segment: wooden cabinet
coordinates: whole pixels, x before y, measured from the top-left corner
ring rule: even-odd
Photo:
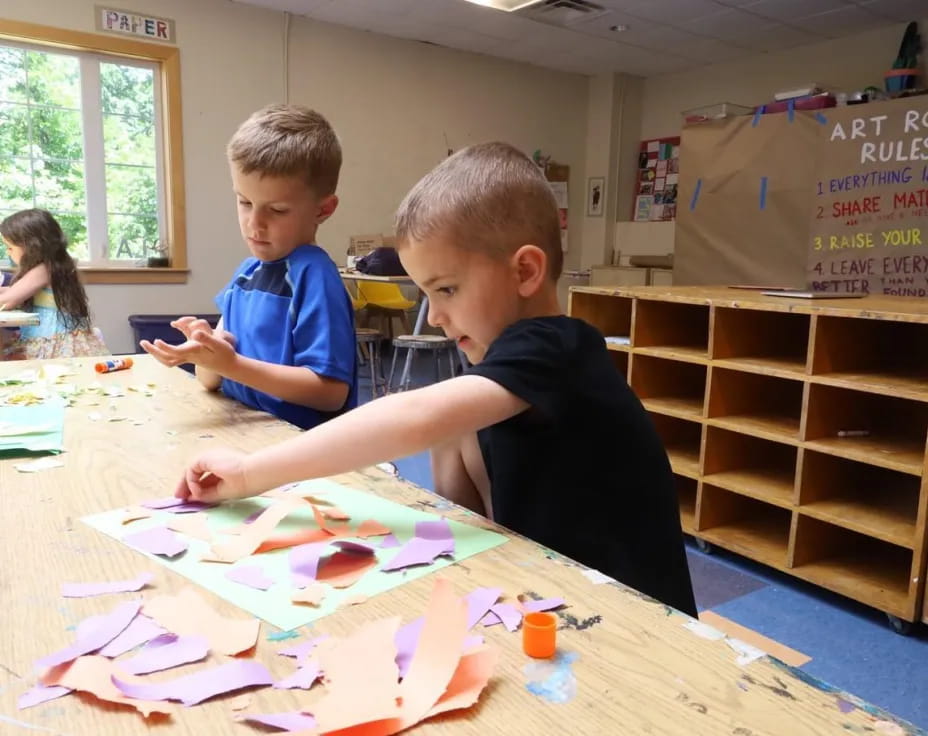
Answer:
[[[899,630],[921,617],[928,624],[928,601],[924,601],[928,499],[925,468],[928,433],[928,301],[883,296],[851,300],[805,300],[774,297],[719,287],[581,287],[570,290],[569,313],[599,327],[617,364],[651,415],[665,444],[676,479],[684,532],[882,610]]]

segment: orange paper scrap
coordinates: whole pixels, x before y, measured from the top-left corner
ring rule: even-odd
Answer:
[[[173,531],[181,533],[187,536],[211,543],[213,537],[208,525],[207,515],[203,513],[195,513],[191,514],[174,514],[167,522],[167,527]]]
[[[153,598],[144,604],[142,611],[156,621],[159,625],[178,636],[197,635],[205,636],[209,641],[210,649],[221,654],[232,655],[238,654],[251,648],[256,644],[260,628],[260,621],[256,619],[232,619],[223,617],[213,610],[193,588],[186,588],[176,595],[164,595]]]
[[[375,520],[371,519],[361,523],[355,532],[355,536],[364,539],[369,537],[384,536],[391,533],[392,530]]]
[[[317,580],[328,584],[336,588],[345,588],[354,584],[369,570],[377,565],[378,561],[375,555],[366,555],[353,552],[338,551],[322,561],[317,576]]]
[[[495,668],[499,655],[498,650],[482,644],[476,649],[464,655],[461,659],[456,670],[443,695],[429,712],[428,717],[453,710],[471,707],[478,699],[480,694],[487,684]]]
[[[328,590],[326,586],[319,583],[315,583],[307,587],[293,592],[291,599],[293,603],[310,605],[315,606],[319,606],[324,598]]]
[[[350,515],[338,507],[330,506],[322,509],[323,516],[328,519],[336,521],[342,521],[350,519]]]
[[[149,518],[153,516],[153,512],[139,506],[132,506],[122,511],[122,517],[119,522],[123,525],[131,523],[131,522]]]
[[[294,510],[305,504],[304,500],[291,498],[278,501],[268,507],[245,529],[238,534],[214,543],[202,560],[229,563],[233,563],[255,552],[267,538],[271,536],[274,530],[282,520]]]
[[[115,687],[112,681],[113,676],[126,682],[145,683],[146,679],[124,673],[119,667],[118,663],[108,658],[97,655],[87,655],[48,670],[40,679],[44,685],[58,685],[78,691],[89,693],[102,700],[133,707],[146,717],[153,713],[171,714],[176,712],[177,707],[164,702],[140,700],[127,697]]]

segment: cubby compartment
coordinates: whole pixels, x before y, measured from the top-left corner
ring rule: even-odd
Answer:
[[[628,380],[629,362],[629,354],[625,352],[620,352],[612,351],[609,355],[617,369],[626,380]]]
[[[810,389],[805,435],[807,446],[816,450],[919,476],[923,473],[928,425],[928,403],[819,384],[811,384]]]
[[[709,309],[707,305],[640,299],[635,304],[633,344],[636,350],[645,354],[668,357],[683,360],[705,361],[708,357]]]
[[[914,599],[911,595],[910,583],[913,573],[913,558],[912,551],[809,516],[801,511],[798,516],[792,560],[792,573],[811,582],[857,600],[863,600],[889,613],[910,620],[914,617]]]
[[[568,313],[572,316],[583,320],[595,327],[606,337],[630,338],[633,298],[617,296],[608,293],[594,293],[572,289],[569,294],[569,302]],[[607,342],[608,349],[623,352],[628,350],[628,345]]]
[[[798,440],[802,407],[803,385],[801,381],[738,371],[713,366],[710,370],[710,383],[706,414],[712,425],[774,439]]]
[[[781,569],[786,567],[792,513],[788,510],[729,491],[703,481],[697,516],[697,530],[698,536],[732,551]]]
[[[652,418],[666,450],[673,469],[675,473],[693,478],[698,478],[700,469],[700,452],[702,425],[697,421],[692,421],[659,414],[653,414]]]
[[[717,307],[714,312],[712,355],[715,364],[772,375],[789,376],[805,375],[810,326],[810,315],[737,308]]]
[[[797,447],[715,427],[710,425],[707,429],[703,471],[705,481],[721,488],[788,508],[793,505],[797,454]]]
[[[688,534],[693,534],[695,527],[696,504],[697,498],[697,481],[693,478],[678,474],[674,474],[674,478],[676,485],[677,495],[679,502],[681,522],[681,526],[683,531]]]
[[[703,412],[707,369],[704,365],[643,355],[636,351],[631,362],[631,386],[644,405],[649,411],[684,418],[701,419]]]
[[[799,496],[800,510],[806,514],[900,546],[914,548],[916,541],[916,525],[921,478],[868,464],[819,453],[806,449],[803,457]]]
[[[831,316],[817,316],[812,362],[812,372],[817,382],[923,401],[928,401],[928,324],[908,322]]]

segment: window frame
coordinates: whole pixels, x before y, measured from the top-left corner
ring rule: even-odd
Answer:
[[[156,156],[160,165],[159,178],[163,180],[164,235],[167,242],[171,266],[164,268],[121,266],[80,265],[79,269],[85,283],[122,284],[149,283],[186,283],[188,271],[186,245],[186,213],[182,135],[182,118],[180,80],[180,50],[172,46],[9,20],[0,18],[0,40],[44,46],[50,50],[59,49],[83,52],[128,62],[144,61],[156,65],[155,94],[160,97],[160,139],[156,140],[157,149]],[[95,250],[91,243],[91,256]]]

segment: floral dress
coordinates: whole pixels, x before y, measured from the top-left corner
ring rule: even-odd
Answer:
[[[0,342],[3,346],[0,354],[4,360],[62,358],[110,355],[98,331],[91,329],[70,329],[65,325],[54,298],[51,288],[47,287],[33,296],[32,311],[38,315],[40,324],[5,330],[5,339]]]

